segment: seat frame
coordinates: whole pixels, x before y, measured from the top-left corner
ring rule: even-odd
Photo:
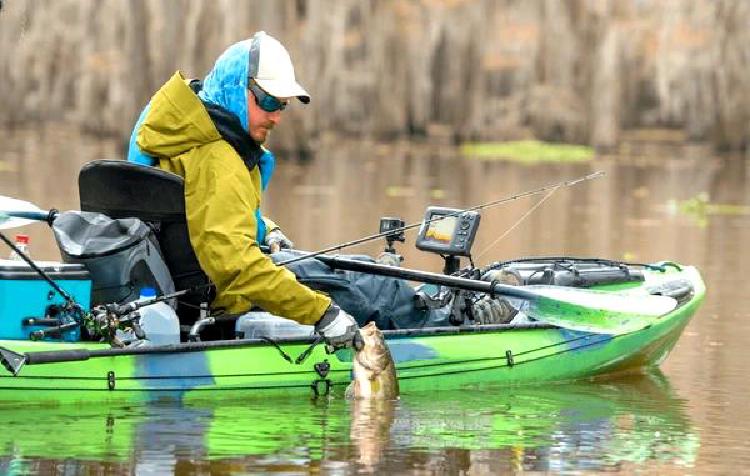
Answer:
[[[80,171],[78,180],[81,210],[102,213],[112,218],[139,218],[153,228],[165,262],[178,291],[199,287],[204,290],[184,295],[179,298],[177,312],[182,323],[189,324],[198,319],[200,304],[211,301],[209,279],[200,266],[190,241],[185,212],[184,181],[180,176],[157,168],[118,160],[97,160],[85,164]]]

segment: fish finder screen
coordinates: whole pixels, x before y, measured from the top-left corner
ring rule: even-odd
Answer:
[[[450,244],[454,234],[458,217],[456,216],[447,216],[447,217],[430,222],[425,233],[425,239],[428,240],[435,241],[442,244]],[[433,218],[439,218],[439,216],[433,216]]]

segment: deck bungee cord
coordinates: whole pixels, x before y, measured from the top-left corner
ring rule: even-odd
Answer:
[[[470,359],[448,360],[410,365],[399,366],[400,380],[406,380],[431,376],[451,375],[481,371],[492,369],[510,368],[594,346],[606,343],[618,338],[627,336],[629,334],[614,335],[584,334],[564,340],[515,353],[508,349],[503,354]],[[299,376],[309,375],[309,370],[289,371],[254,373],[208,374],[180,375],[181,379],[193,379],[197,380],[211,378]],[[427,374],[406,375],[402,374],[415,370],[446,367],[469,364],[481,363],[483,362],[497,362],[493,365],[463,369],[446,369]],[[51,375],[45,376],[18,377],[22,379],[37,379],[41,378],[53,380],[80,380],[107,381],[107,377],[97,376],[78,376],[72,377]],[[235,390],[239,389],[264,388],[306,387],[310,384],[302,384],[292,385],[284,384],[276,386],[267,385],[242,387],[231,386],[211,388],[215,390]],[[117,380],[130,381],[173,380],[173,376],[131,376],[127,377],[117,377]],[[518,361],[519,357],[533,354],[560,346],[571,346],[552,353]],[[149,391],[172,391],[181,389],[176,387],[153,387]],[[350,369],[331,369],[330,373],[343,374],[348,374]],[[164,353],[158,349],[146,350],[138,354]],[[591,341],[575,346],[569,345],[580,341]],[[72,387],[57,390],[81,390]],[[628,334],[640,332],[636,330]]]

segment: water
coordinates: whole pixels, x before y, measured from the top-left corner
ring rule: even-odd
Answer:
[[[430,394],[406,394],[396,403],[312,402],[304,398],[269,401],[252,398],[174,406],[1,409],[0,473],[114,474],[383,473],[493,474],[520,471],[583,473],[710,474],[750,473],[750,384],[746,352],[750,328],[747,306],[749,257],[743,248],[750,240],[750,163],[742,157],[715,157],[700,145],[664,148],[641,143],[617,155],[601,157],[591,164],[523,165],[505,162],[479,162],[462,158],[455,148],[438,141],[382,144],[322,138],[314,161],[281,160],[264,209],[300,248],[315,249],[376,232],[380,216],[400,216],[409,223],[420,220],[426,205],[470,206],[604,169],[607,177],[555,192],[517,224],[544,194],[484,212],[475,248],[477,263],[523,255],[568,254],[650,261],[668,259],[699,266],[708,287],[707,299],[658,373],[621,380],[514,389],[485,387]],[[76,208],[76,175],[81,162],[119,156],[122,152],[117,142],[91,139],[64,128],[41,131],[0,131],[0,193],[29,200],[43,207]],[[54,243],[44,225],[27,227],[36,259],[56,258]],[[413,249],[413,234],[401,248],[409,267],[439,271],[442,260]],[[351,251],[375,254],[385,243],[373,243]]]
[[[689,417],[686,402],[676,395],[665,376],[653,375],[603,384],[558,385],[545,388],[507,390],[500,388],[447,392],[440,395],[406,395],[398,402],[349,402],[341,399],[320,403],[304,399],[282,400],[271,403],[251,399],[187,407],[165,406],[79,409],[77,418],[57,409],[31,409],[2,414],[4,469],[11,467],[34,473],[57,465],[77,468],[76,472],[101,467],[126,473],[135,468],[138,473],[204,472],[239,473],[271,472],[302,473],[316,467],[331,472],[375,471],[392,475],[405,469],[481,473],[524,469],[539,471],[623,469],[646,465],[652,467],[676,465],[685,469],[695,464],[701,445],[700,433]],[[75,438],[57,439],[51,449],[49,438],[40,438],[40,421],[49,435],[80,435]]]

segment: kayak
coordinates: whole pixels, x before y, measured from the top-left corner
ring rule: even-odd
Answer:
[[[343,395],[352,378],[353,351],[345,348],[329,354],[319,337],[306,333],[261,333],[249,315],[237,316],[232,340],[200,340],[222,316],[212,316],[206,293],[209,285],[190,243],[184,207],[183,178],[161,170],[120,161],[97,161],[84,165],[79,176],[80,211],[42,210],[33,204],[0,197],[0,230],[42,220],[51,226],[65,263],[35,263],[0,232],[0,239],[22,259],[21,267],[0,263],[0,364],[0,402],[69,403],[100,401],[185,401],[276,394],[311,396]],[[302,261],[321,264],[313,274],[321,276],[323,288],[340,282],[326,273],[356,273],[391,278],[410,293],[383,292],[367,299],[394,302],[408,294],[408,307],[447,312],[444,319],[396,321],[392,310],[382,331],[394,361],[401,394],[486,385],[515,386],[596,378],[605,375],[638,372],[662,363],[705,297],[705,286],[697,269],[670,262],[635,264],[594,258],[548,257],[518,259],[476,268],[470,256],[480,222],[480,210],[518,198],[584,182],[603,175],[596,173],[468,208],[427,207],[422,221],[407,225],[398,217],[381,217],[380,233],[313,252],[305,252],[275,264],[291,269]],[[418,227],[415,248],[444,258],[443,274],[402,268],[393,243],[404,241],[403,231]],[[385,238],[390,263],[328,254],[376,238]],[[474,304],[503,296],[517,312],[506,315],[513,320],[474,316]],[[139,310],[177,298],[177,313],[165,310],[159,331],[146,330]],[[145,269],[159,290],[158,297],[133,284]],[[119,339],[116,332],[130,332],[133,339]],[[296,278],[316,289],[297,269]],[[193,324],[188,335],[179,325]],[[422,282],[416,291],[405,283]],[[157,241],[163,255],[153,249]]]
[[[620,282],[609,281],[573,282],[562,285],[543,283],[517,286],[513,303],[521,309],[521,317],[506,324],[479,325],[469,321],[460,325],[382,331],[396,364],[401,393],[431,392],[438,388],[453,389],[487,384],[513,386],[596,378],[607,375],[639,372],[662,363],[705,297],[705,286],[696,268],[665,262],[655,265],[633,265],[643,280]],[[246,395],[282,394],[342,396],[351,379],[353,353],[346,349],[330,353],[313,336],[275,339],[241,339],[116,348],[104,343],[52,341],[0,340],[3,365],[10,371],[0,374],[0,402],[59,403],[106,401],[202,400]],[[626,319],[624,313],[599,304],[605,302],[651,303],[656,297],[673,300],[671,308],[633,311],[637,319]],[[525,294],[538,295],[543,291],[545,298],[553,295],[556,311],[530,306]],[[556,258],[538,258],[527,263],[541,269]],[[578,296],[594,296],[591,313],[581,312],[588,304]],[[568,307],[564,297],[568,295],[576,297]],[[516,268],[524,270],[524,260],[519,260]],[[577,325],[579,315],[586,325]],[[535,313],[543,311],[543,320]]]

